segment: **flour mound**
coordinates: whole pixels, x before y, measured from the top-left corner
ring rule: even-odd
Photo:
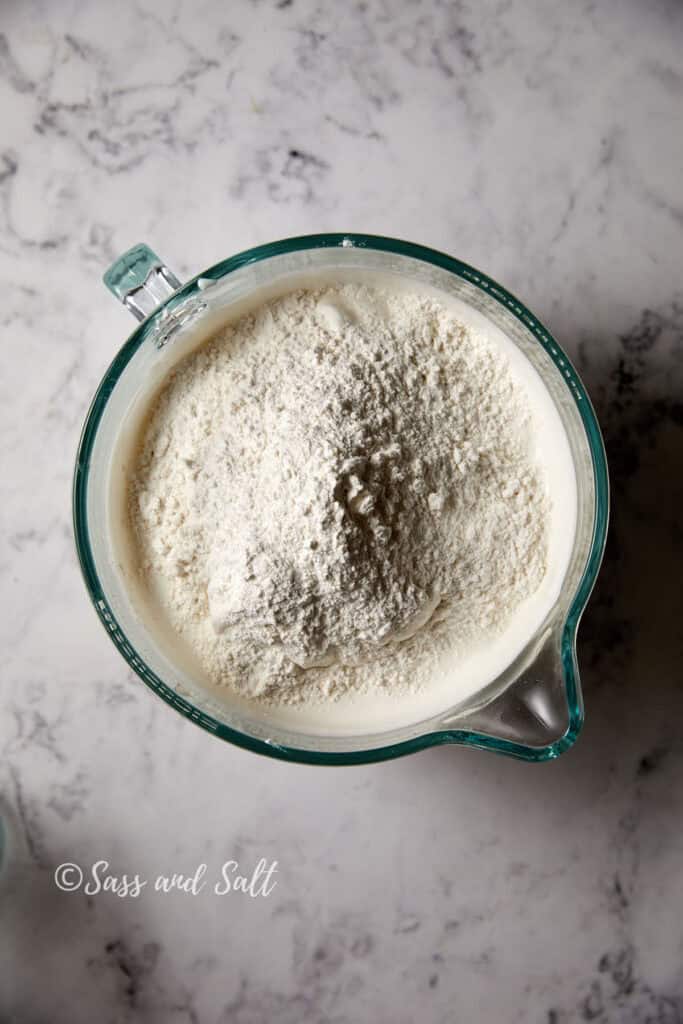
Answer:
[[[292,292],[232,324],[183,361],[173,373],[150,414],[131,485],[131,517],[146,578],[157,581],[169,619],[194,648],[214,681],[274,701],[314,700],[374,685],[396,689],[419,684],[437,647],[462,652],[500,632],[518,605],[535,591],[545,575],[549,502],[542,473],[536,465],[528,398],[499,351],[431,297],[402,292],[392,293],[350,284],[333,288]]]

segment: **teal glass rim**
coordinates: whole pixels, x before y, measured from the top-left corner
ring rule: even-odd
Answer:
[[[162,699],[186,717],[219,738],[246,749],[288,761],[320,765],[353,765],[387,760],[441,744],[452,743],[496,752],[533,762],[553,759],[573,745],[584,721],[576,655],[576,636],[579,622],[595,582],[604,552],[609,514],[609,487],[606,457],[599,425],[588,395],[574,366],[552,335],[521,301],[490,277],[458,259],[428,247],[389,237],[350,233],[329,233],[292,237],[248,249],[218,263],[187,281],[165,300],[131,334],[109,366],[90,405],[79,442],[73,484],[73,519],[76,548],[87,591],[104,627],[131,669]],[[404,256],[435,265],[455,275],[492,297],[531,331],[561,373],[581,417],[591,455],[594,483],[594,516],[590,550],[562,629],[561,658],[569,720],[565,734],[549,745],[535,748],[468,729],[437,729],[397,743],[354,751],[318,751],[282,745],[240,732],[200,710],[161,680],[134,650],[112,612],[98,576],[89,536],[86,507],[90,459],[97,431],[108,400],[124,368],[155,328],[159,317],[200,291],[200,282],[217,280],[248,264],[298,251],[340,247],[364,248]]]

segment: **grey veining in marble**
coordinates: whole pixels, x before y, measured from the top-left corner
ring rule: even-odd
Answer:
[[[0,883],[0,1018],[21,1024],[148,1021],[154,1024],[220,1024],[498,1021],[549,1024],[679,1024],[683,1019],[683,650],[680,629],[683,479],[683,8],[677,0],[548,3],[541,0],[374,0],[346,5],[299,0],[120,2],[5,0],[0,13],[0,274],[2,281],[2,693],[0,793],[10,831]],[[510,286],[551,327],[586,379],[605,431],[613,483],[613,522],[606,564],[579,635],[588,722],[576,748],[554,764],[533,766],[448,747],[375,767],[323,771],[270,761],[217,742],[169,710],[130,674],[97,623],[76,568],[68,499],[74,452],[88,402],[104,370],[133,324],[100,285],[108,262],[135,241],[149,241],[181,278],[245,247],[287,235],[324,230],[360,230],[406,237],[456,254]],[[138,899],[58,891],[53,879],[58,864],[108,861],[114,874],[190,873],[202,862],[213,875],[230,858],[251,869],[261,857],[278,860],[278,884],[268,898],[142,892]]]

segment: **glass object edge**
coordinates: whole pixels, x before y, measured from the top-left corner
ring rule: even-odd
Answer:
[[[168,270],[174,285],[121,347],[103,377],[88,410],[79,442],[73,485],[72,508],[76,547],[83,578],[98,616],[127,663],[152,690],[187,717],[211,733],[238,746],[276,758],[318,765],[360,764],[386,760],[433,746],[452,743],[489,750],[533,762],[553,759],[573,745],[583,724],[583,707],[576,656],[576,636],[580,619],[593,587],[603,557],[609,512],[609,487],[604,444],[590,399],[572,363],[551,334],[523,304],[493,279],[452,256],[424,246],[384,236],[348,233],[297,236],[251,248],[218,263],[181,285]],[[318,751],[281,745],[244,734],[200,711],[160,680],[138,656],[132,659],[119,645],[126,642],[101,589],[88,539],[86,508],[89,455],[103,408],[121,370],[148,336],[158,317],[198,290],[198,280],[218,279],[239,267],[272,256],[303,250],[338,246],[377,249],[433,263],[473,283],[499,301],[535,334],[565,378],[570,380],[569,388],[579,411],[586,432],[591,456],[595,488],[594,520],[590,550],[563,626],[560,656],[563,668],[569,720],[565,734],[546,746],[536,748],[465,729],[438,729],[395,744],[355,751]],[[156,262],[154,269],[165,266],[147,246],[136,246],[126,254],[144,249]],[[105,283],[123,301],[122,295],[113,289],[106,277],[121,263],[119,259],[105,275]]]

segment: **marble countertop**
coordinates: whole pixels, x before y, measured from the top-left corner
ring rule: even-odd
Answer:
[[[424,1021],[672,1023],[683,1021],[683,702],[680,612],[683,403],[683,8],[674,0],[555,4],[532,0],[318,3],[308,0],[121,2],[6,0],[0,25],[0,265],[5,363],[2,378],[2,693],[0,791],[9,835],[0,886],[0,1018],[22,1024],[143,1021],[164,1024],[280,1024]],[[604,427],[612,475],[614,512],[607,560],[578,637],[588,721],[576,747],[556,762],[535,766],[464,749],[441,748],[378,766],[322,770],[269,760],[218,742],[171,711],[134,677],[102,632],[79,577],[69,520],[74,450],[89,399],[133,321],[100,284],[102,271],[130,243],[145,240],[183,277],[243,248],[289,234],[353,229],[408,238],[457,254],[508,285],[549,325],[583,373]],[[66,892],[55,885],[55,868],[70,861],[88,872],[100,860],[119,881],[206,870],[202,892]],[[212,886],[231,859],[246,873],[277,860],[277,884],[269,895],[217,894]]]

